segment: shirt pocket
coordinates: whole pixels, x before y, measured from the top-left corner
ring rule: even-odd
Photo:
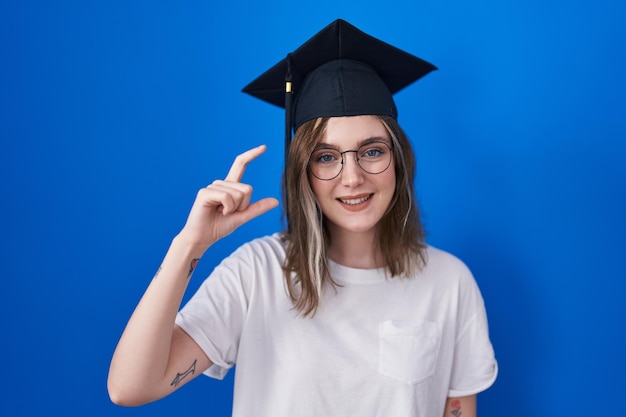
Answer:
[[[409,384],[414,385],[425,380],[434,374],[438,357],[441,339],[441,329],[437,323],[425,321],[409,321],[387,320],[379,324],[379,372],[384,375]]]

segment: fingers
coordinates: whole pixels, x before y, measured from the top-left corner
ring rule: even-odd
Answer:
[[[228,174],[224,180],[217,180],[199,191],[186,225],[188,230],[200,235],[209,245],[227,235],[240,226],[254,218],[259,216],[279,205],[278,199],[272,198],[265,198],[251,204],[252,186],[240,182],[247,166],[250,162],[265,152],[267,148],[263,145],[252,149],[237,156]]]
[[[230,182],[219,180],[215,180],[207,189],[211,190],[214,196],[214,200],[217,200],[222,207],[222,214],[226,215],[236,211],[241,211],[246,209],[250,202],[252,192],[252,188],[250,185],[237,182]]]
[[[205,197],[205,201],[209,201],[220,206],[222,215],[227,215],[239,212],[247,212],[243,217],[244,222],[248,221],[278,206],[279,202],[274,198],[264,198],[252,204],[250,202],[252,191],[252,187],[246,184],[236,183],[231,183],[218,180],[204,190],[210,192],[210,197]]]
[[[248,164],[266,151],[266,145],[260,145],[241,154],[236,157],[224,181],[216,180],[209,187],[216,191],[224,193],[222,201],[222,214],[226,215],[238,211],[243,211],[247,209],[250,203],[252,189],[249,185],[240,183]]]
[[[250,162],[265,152],[267,146],[262,145],[255,148],[249,150],[237,156],[234,161],[231,167],[227,176],[226,175],[225,181],[240,182],[247,166]]]

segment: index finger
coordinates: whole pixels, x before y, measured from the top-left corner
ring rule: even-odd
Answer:
[[[266,145],[261,145],[245,152],[237,156],[234,161],[224,181],[240,182],[247,166],[250,162],[265,152],[266,148]]]

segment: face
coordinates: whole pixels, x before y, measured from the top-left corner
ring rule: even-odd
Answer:
[[[364,171],[356,161],[357,152],[342,153],[344,162],[341,173],[332,180],[322,180],[309,173],[309,180],[323,212],[327,219],[330,233],[332,237],[339,233],[375,233],[379,222],[385,213],[392,199],[396,182],[393,158],[387,169],[377,174],[371,174]],[[330,118],[326,127],[326,133],[316,148],[333,148],[341,152],[359,149],[361,145],[374,141],[383,142],[392,145],[392,141],[386,129],[376,116],[362,116],[338,117]],[[380,148],[391,154],[390,150],[383,146]],[[366,166],[363,157],[361,164]],[[374,155],[373,152],[362,156]],[[327,158],[321,161],[326,162]]]

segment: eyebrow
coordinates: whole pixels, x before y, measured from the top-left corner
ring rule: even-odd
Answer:
[[[373,136],[375,137],[370,137],[357,142],[356,147],[357,149],[362,146],[368,144],[377,142],[381,142],[387,144],[388,146],[392,146],[391,141],[389,138],[377,136]],[[325,149],[334,149],[338,151],[340,150],[339,146],[331,143],[320,142],[315,146],[314,150]]]

